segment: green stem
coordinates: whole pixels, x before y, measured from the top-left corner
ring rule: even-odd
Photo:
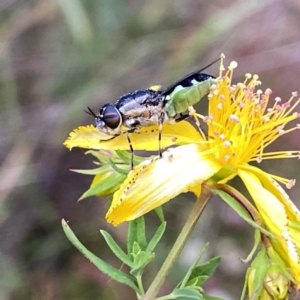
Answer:
[[[144,291],[142,280],[142,275],[140,274],[136,276],[138,286],[140,293],[140,295],[138,295],[138,299],[142,299],[143,295],[145,294]]]
[[[184,226],[171,250],[163,264],[146,293],[142,300],[154,300],[164,282],[167,275],[181,252],[194,228],[204,209],[207,203],[211,196],[211,192],[209,187],[204,184],[202,186],[202,191],[200,196],[197,200],[192,209]]]

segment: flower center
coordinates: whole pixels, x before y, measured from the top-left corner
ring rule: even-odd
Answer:
[[[275,98],[273,106],[268,105],[270,96],[272,93],[271,88],[264,91],[255,88],[261,84],[257,75],[246,74],[245,82],[235,85],[231,85],[231,79],[236,63],[232,62],[225,76],[220,76],[217,80],[217,85],[212,87],[209,97],[209,112],[208,116],[197,115],[207,123],[209,133],[206,144],[216,159],[223,165],[232,165],[234,166],[256,160],[258,163],[265,159],[288,157],[299,157],[299,151],[279,152],[264,152],[266,147],[274,141],[280,136],[299,128],[300,124],[289,129],[285,129],[286,124],[299,117],[298,113],[293,111],[300,101],[299,99],[292,104],[293,100],[297,97],[297,93],[292,93],[291,97],[287,102],[282,103],[279,97]]]

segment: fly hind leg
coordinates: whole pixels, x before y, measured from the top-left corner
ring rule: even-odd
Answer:
[[[187,118],[192,116],[194,119],[197,126],[201,133],[202,131],[206,137],[208,136],[207,132],[200,123],[196,115],[196,112],[192,106],[190,107],[189,108],[189,114],[184,114],[180,113],[176,118],[175,121],[176,123],[181,121],[187,119]]]
[[[175,122],[177,123],[188,118],[189,117],[191,116],[188,114],[184,114],[180,113],[179,116],[176,117]]]
[[[160,112],[162,113],[160,114],[158,119],[159,123],[159,130],[158,134],[159,146],[159,157],[162,158],[162,154],[161,145],[162,132],[163,124],[165,120],[165,114],[164,112]]]

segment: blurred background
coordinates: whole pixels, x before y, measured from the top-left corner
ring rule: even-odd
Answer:
[[[122,267],[109,251],[98,231],[104,229],[110,232],[121,245],[125,246],[127,224],[115,228],[106,222],[104,217],[108,208],[107,200],[93,197],[77,203],[77,200],[90,184],[92,177],[69,172],[70,168],[92,168],[92,157],[84,155],[84,149],[75,149],[69,152],[62,144],[71,130],[80,125],[93,123],[93,119],[83,111],[88,105],[96,110],[105,103],[114,102],[123,93],[157,84],[168,85],[182,76],[213,61],[223,52],[226,56],[226,64],[235,59],[240,65],[235,72],[235,81],[241,81],[245,72],[258,73],[263,83],[262,88],[272,87],[274,97],[289,98],[291,91],[300,90],[300,1],[166,0],[139,1],[135,0],[0,0],[0,9],[0,183],[0,299],[48,299],[136,299],[131,290],[111,280],[102,274],[73,247],[63,234],[60,222],[64,217],[81,241],[93,252],[116,267]],[[206,256],[222,255],[222,261],[215,275],[206,285],[206,292],[227,299],[238,299],[242,288],[246,267],[240,260],[248,255],[253,242],[253,230],[219,199],[215,197],[209,204],[162,291],[166,293],[170,291],[186,271],[200,246],[207,242],[211,242]],[[165,216],[168,222],[167,233],[157,248],[156,259],[145,274],[146,282],[150,282],[178,234],[194,201],[192,195],[182,195],[164,206]],[[299,163],[295,160],[273,161],[261,164],[268,172],[299,179]],[[299,133],[294,133],[274,144],[272,149],[299,149]],[[148,213],[146,220],[152,232],[160,223],[154,213]],[[299,208],[299,185],[289,192]],[[218,75],[218,66],[208,69],[212,75]],[[205,100],[197,109],[205,109]]]

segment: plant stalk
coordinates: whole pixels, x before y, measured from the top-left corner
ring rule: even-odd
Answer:
[[[170,270],[174,264],[186,243],[203,211],[207,203],[211,196],[211,191],[208,185],[203,184],[201,194],[194,205],[188,217],[186,222],[179,235],[171,250],[163,264],[146,293],[142,300],[154,300],[165,280]]]
[[[217,189],[221,190],[225,192],[231,196],[246,209],[253,220],[257,224],[265,230],[265,226],[262,220],[254,206],[243,196],[237,191],[231,187],[225,184],[216,184],[210,187],[213,189]],[[269,238],[264,234],[261,231],[261,234],[260,232],[262,244],[263,243],[267,249],[271,246]]]

